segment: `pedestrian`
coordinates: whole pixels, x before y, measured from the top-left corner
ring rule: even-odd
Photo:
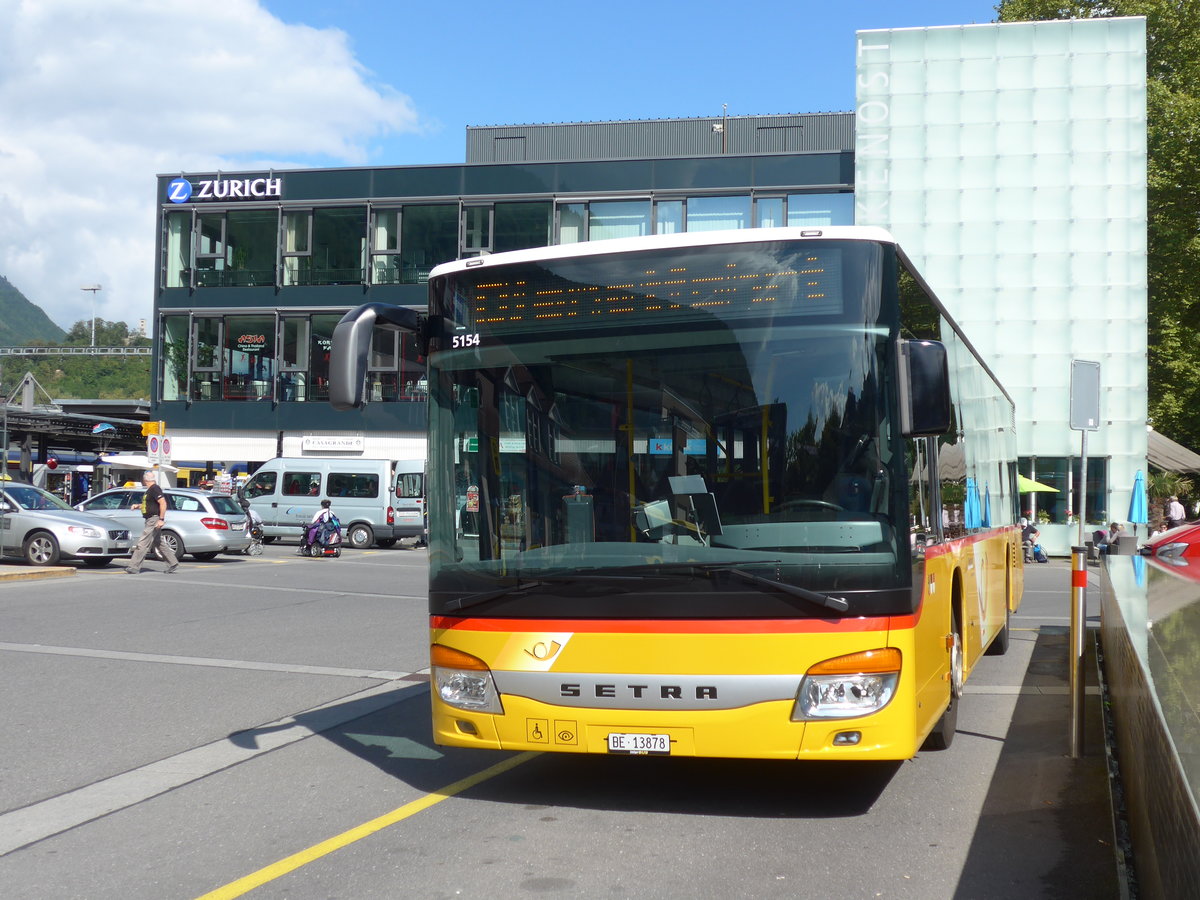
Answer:
[[[156,473],[151,470],[143,473],[143,484],[146,488],[140,508],[145,522],[144,528],[135,546],[129,565],[125,568],[125,572],[131,574],[140,574],[141,564],[151,549],[157,548],[167,565],[166,574],[173,574],[179,565],[170,545],[161,542],[161,530],[164,523],[167,504],[161,487],[157,484]]]
[[[1174,528],[1184,524],[1186,515],[1185,509],[1176,495],[1170,495],[1166,515],[1168,528]]]

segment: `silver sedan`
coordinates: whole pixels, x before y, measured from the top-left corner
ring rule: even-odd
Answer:
[[[98,516],[75,510],[53,494],[31,485],[6,482],[0,490],[0,557],[21,557],[31,565],[44,566],[56,565],[61,559],[77,559],[92,567],[107,566],[113,559],[129,556],[134,537],[126,526]]]
[[[250,539],[246,532],[244,512],[234,499],[227,495],[187,488],[168,488],[163,491],[168,506],[160,540],[171,547],[177,560],[188,554],[200,561],[211,560],[221,553],[240,553],[250,545]],[[77,509],[100,516],[129,529],[135,541],[142,531],[144,523],[141,507],[146,488],[139,486],[105,491],[77,505]]]

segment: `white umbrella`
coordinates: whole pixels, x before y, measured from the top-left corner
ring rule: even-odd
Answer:
[[[161,470],[169,472],[177,472],[178,468],[166,463],[152,463],[147,456],[130,454],[128,455],[116,455],[100,456],[102,463],[128,468],[147,470]]]

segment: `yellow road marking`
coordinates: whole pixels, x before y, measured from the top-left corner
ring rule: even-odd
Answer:
[[[460,780],[376,818],[328,839],[201,896],[198,900],[231,900],[320,858],[414,815],[489,779],[514,768],[541,754],[535,751],[527,751]]]

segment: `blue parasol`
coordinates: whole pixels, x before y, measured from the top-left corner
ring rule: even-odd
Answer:
[[[1138,524],[1146,524],[1148,520],[1148,507],[1145,480],[1142,470],[1138,469],[1135,474],[1127,520],[1134,525],[1134,536],[1136,537]]]
[[[109,423],[98,423],[92,427],[92,434],[99,434],[108,431],[115,430],[115,426]]]
[[[967,530],[981,528],[982,519],[979,495],[975,479],[969,476],[966,480],[966,493],[964,505],[964,525]]]
[[[988,485],[985,483],[983,506],[981,520],[981,527],[986,528],[991,528],[990,491]]]

